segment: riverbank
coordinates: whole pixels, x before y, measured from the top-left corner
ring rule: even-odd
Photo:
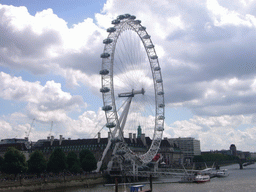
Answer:
[[[30,181],[32,180],[25,180],[23,179],[19,181],[16,181],[1,183],[0,187],[0,191],[4,191],[23,192],[46,191],[50,190],[59,189],[66,188],[64,189],[75,187],[81,187],[88,188],[98,184],[103,184],[107,182],[106,178],[102,176],[96,176],[98,177],[93,177],[67,178],[60,178],[52,180],[44,179],[36,180]]]

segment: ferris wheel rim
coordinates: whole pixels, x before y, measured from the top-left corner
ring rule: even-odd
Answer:
[[[119,15],[116,20],[111,21],[114,26],[107,29],[109,33],[108,37],[102,42],[105,44],[104,51],[101,55],[102,61],[102,68],[100,72],[102,79],[102,86],[101,90],[103,99],[103,106],[102,108],[105,112],[107,122],[106,126],[111,129],[113,127],[116,131],[120,125],[116,107],[116,103],[114,94],[113,77],[114,73],[113,72],[114,60],[116,44],[121,33],[122,33],[126,30],[131,30],[136,32],[144,46],[148,59],[149,65],[151,69],[153,82],[154,84],[155,112],[154,135],[153,134],[152,142],[150,147],[146,153],[139,156],[142,162],[146,163],[152,160],[154,156],[157,152],[160,146],[164,129],[164,107],[165,109],[164,97],[163,82],[162,77],[161,70],[156,52],[152,41],[144,26],[142,26],[140,20],[135,20],[136,17],[128,14],[123,15]]]

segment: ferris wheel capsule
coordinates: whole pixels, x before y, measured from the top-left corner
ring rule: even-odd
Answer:
[[[159,131],[164,131],[164,128],[160,126],[159,127],[158,126],[156,130]]]
[[[120,22],[120,20],[118,19],[113,20],[111,23],[114,24],[119,24]]]
[[[102,53],[101,56],[101,58],[106,58],[110,57],[110,54],[108,53]]]
[[[117,19],[122,20],[126,17],[123,15],[119,15],[117,18]]]
[[[152,56],[151,55],[151,59],[158,59],[158,56],[156,55]]]
[[[100,89],[100,92],[105,93],[109,92],[111,90],[107,87],[104,87]]]
[[[107,29],[107,32],[111,33],[116,31],[116,28],[115,27],[111,27]]]
[[[141,31],[145,31],[146,29],[146,27],[142,26],[143,27],[139,27],[140,32]]]
[[[156,82],[158,83],[162,83],[164,81],[161,79],[157,79]]]
[[[158,108],[161,108],[166,107],[164,106],[166,105],[162,104],[157,105],[160,107]]]
[[[108,105],[105,106],[104,107],[103,105],[102,110],[107,111],[108,111],[112,110],[112,106]]]
[[[103,41],[104,44],[109,44],[113,42],[113,40],[109,38],[108,38],[104,40]]]
[[[125,14],[125,16],[124,14],[125,18],[130,18],[132,16],[129,14]]]
[[[109,122],[111,123],[107,123],[106,126],[106,127],[111,128],[113,128],[117,125],[113,122]]]
[[[136,16],[132,15],[128,18],[131,20],[137,19],[136,18]]]
[[[140,24],[142,22],[139,20],[135,20],[134,23],[136,24]]]
[[[108,69],[104,69],[99,72],[101,76],[102,75],[106,75],[109,74],[109,70]]]

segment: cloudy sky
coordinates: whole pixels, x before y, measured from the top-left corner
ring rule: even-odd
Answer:
[[[101,67],[101,60],[100,55],[104,48],[102,42],[108,35],[106,29],[111,26],[111,21],[121,14],[129,13],[141,20],[155,45],[161,67],[164,82],[166,109],[166,121],[164,137],[193,137],[201,141],[201,150],[215,150],[228,149],[233,142],[239,150],[256,152],[256,42],[256,2],[252,0],[197,0],[193,1],[149,0],[145,1],[131,0],[79,0],[75,1],[63,0],[46,1],[36,0],[0,0],[0,11],[0,128],[1,134],[0,139],[17,137],[21,138],[26,136],[31,128],[29,136],[32,141],[45,138],[50,134],[56,137],[61,134],[67,138],[93,138],[106,122],[102,108],[102,99],[99,90],[101,86],[99,71]],[[103,128],[102,135],[106,137],[107,129]]]

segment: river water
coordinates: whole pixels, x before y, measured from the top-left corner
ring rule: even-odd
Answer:
[[[223,167],[220,168],[226,168],[229,172],[229,176],[224,178],[212,178],[210,182],[203,183],[199,184],[193,183],[170,183],[154,184],[153,180],[153,192],[256,192],[256,164],[250,165],[241,170],[239,168],[239,164],[229,166]],[[61,190],[64,192],[115,192],[114,186],[108,186],[98,185],[92,188],[81,188]],[[122,192],[125,191],[124,186],[119,186],[118,192]],[[142,189],[150,189],[149,184],[145,184],[145,187]],[[126,192],[129,192],[130,190],[128,186],[126,186]],[[166,181],[166,179],[163,180]]]

